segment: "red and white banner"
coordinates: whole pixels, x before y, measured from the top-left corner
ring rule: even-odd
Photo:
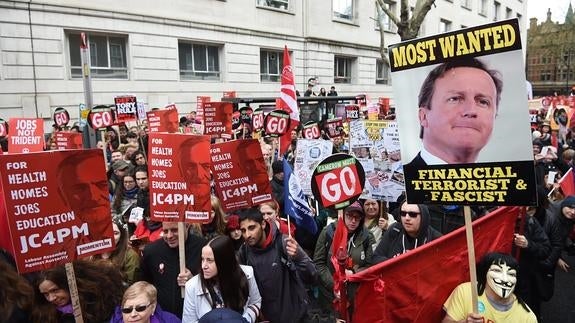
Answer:
[[[56,125],[60,127],[65,126],[69,123],[70,119],[69,114],[66,109],[62,108],[63,107],[59,107],[57,108],[56,108],[53,115],[53,119]]]
[[[280,155],[283,155],[287,150],[291,142],[291,131],[298,127],[300,121],[299,110],[297,103],[294,72],[288,50],[287,45],[284,47],[283,60],[283,65],[281,79],[281,90],[278,108],[287,111],[289,114],[290,119],[289,128],[281,137],[280,142]]]
[[[469,270],[465,229],[463,227],[449,234],[397,257],[371,267],[355,275],[348,277],[348,281],[361,283],[356,293],[353,320],[354,323],[405,322],[440,322],[443,317],[442,305],[455,287],[462,282],[469,281]],[[511,253],[515,223],[521,207],[502,207],[475,221],[473,226],[476,262],[487,252]]]
[[[8,148],[8,153],[26,153],[43,151],[44,147],[44,124],[42,119],[30,118],[11,118],[9,121],[10,136]]]
[[[321,135],[320,129],[318,123],[316,122],[311,121],[307,123],[306,123],[303,128],[302,133],[304,139],[319,139]]]
[[[83,149],[83,138],[81,133],[71,132],[57,132],[55,135],[57,147],[58,150]]]
[[[279,136],[281,138],[287,140],[291,143],[291,137],[285,138],[282,136],[287,133],[291,129],[290,124],[291,123],[290,116],[287,111],[283,110],[272,110],[269,114],[265,116],[264,120],[265,134],[275,137]]]
[[[15,155],[0,155],[0,179],[3,191],[2,197],[3,203],[2,208],[6,218],[1,221],[9,229],[2,231],[2,235],[10,235],[9,245],[5,245],[8,240],[2,240],[2,246],[13,253],[20,273],[42,270],[72,261],[76,259],[113,250],[114,241],[113,236],[105,165],[102,150],[98,149],[84,150],[56,151]]]
[[[138,116],[137,115],[138,111],[137,106],[137,98],[134,96],[122,96],[120,97],[115,97],[116,115],[116,124],[123,123],[129,121],[136,121]]]
[[[8,128],[8,124],[4,119],[0,119],[0,138],[3,138],[7,136],[9,132]]]
[[[233,104],[230,102],[206,102],[203,107],[204,121],[204,134],[218,136],[223,138],[230,139],[232,132],[232,120]]]
[[[239,209],[246,208],[268,201],[272,200],[271,189],[266,165],[261,151],[261,147],[258,141],[254,139],[245,139],[213,144],[211,151],[212,171],[214,179],[216,193],[220,200],[225,211],[228,212]]]
[[[103,105],[92,108],[88,114],[87,120],[90,126],[95,130],[105,128],[114,124],[114,113],[110,107]]]
[[[148,172],[150,196],[150,210],[151,218],[156,221],[189,222],[205,222],[209,220],[211,208],[210,187],[210,137],[206,136],[180,134],[150,133],[148,159]]]
[[[147,112],[148,123],[149,133],[159,132],[176,133],[179,131],[179,121],[178,112],[174,105],[174,107],[162,110],[158,110],[152,111]]]
[[[343,122],[341,118],[337,117],[339,118],[328,119],[325,125],[325,130],[327,134],[330,138],[334,138],[343,136],[344,134]]]

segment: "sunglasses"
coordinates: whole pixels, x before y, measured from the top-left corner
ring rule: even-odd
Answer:
[[[401,218],[402,217],[408,216],[412,218],[415,218],[421,213],[417,212],[412,212],[404,211],[400,211]]]
[[[123,308],[121,309],[122,313],[127,314],[128,314],[132,313],[134,309],[139,313],[144,311],[152,304],[150,303],[146,305],[140,305],[129,307]]]

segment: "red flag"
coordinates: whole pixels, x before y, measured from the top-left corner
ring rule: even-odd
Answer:
[[[440,322],[444,315],[442,305],[454,288],[460,283],[470,280],[465,231],[464,227],[414,250],[349,277],[349,281],[360,283],[355,299],[353,323],[398,322]],[[503,207],[475,221],[473,225],[476,261],[487,252],[494,251],[510,253],[512,244],[515,221],[520,211],[520,207]]]
[[[283,61],[283,66],[281,80],[281,90],[279,104],[278,108],[289,112],[290,116],[290,129],[280,137],[280,142],[279,153],[283,155],[287,150],[291,142],[291,131],[298,127],[300,121],[296,95],[295,80],[288,49],[286,44],[284,48]]]
[[[562,191],[565,196],[571,195],[575,195],[575,178],[571,167],[569,169],[564,175],[558,182],[560,185]]]
[[[331,258],[330,260],[335,270],[333,275],[334,287],[334,295],[340,295],[340,299],[334,301],[334,307],[339,313],[339,317],[346,320],[347,310],[347,300],[344,289],[345,271],[345,264],[348,258],[347,253],[347,228],[344,222],[343,216],[339,215],[338,221],[332,242],[331,249]]]

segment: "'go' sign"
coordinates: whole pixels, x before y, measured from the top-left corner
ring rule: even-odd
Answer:
[[[53,119],[56,125],[60,126],[65,126],[69,123],[70,119],[69,114],[66,109],[62,108],[63,107],[59,107],[57,108],[56,108],[53,115]]]
[[[306,123],[306,124],[303,128],[303,138],[308,139],[316,139],[320,138],[320,131],[319,126],[316,122],[311,122]]]
[[[1,119],[0,120],[0,138],[6,137],[8,134],[8,124],[5,120]]]
[[[253,131],[258,131],[264,128],[264,115],[263,110],[260,109],[256,109],[252,114],[252,127]]]
[[[114,119],[112,110],[107,106],[95,106],[90,112],[88,116],[88,121],[91,127],[96,130],[102,128],[114,125]]]
[[[361,165],[356,158],[347,154],[335,154],[328,157],[318,164],[314,171],[311,185],[312,191],[314,196],[324,208],[342,209],[351,204],[358,199],[363,190],[365,182],[365,173]]]
[[[286,133],[289,127],[290,120],[288,112],[283,110],[273,110],[266,116],[264,120],[265,128],[265,134],[273,136],[280,136]]]

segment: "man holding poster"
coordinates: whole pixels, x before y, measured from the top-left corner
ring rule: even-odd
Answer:
[[[518,20],[512,19],[400,43],[390,47],[390,61],[394,79],[394,92],[396,100],[400,138],[402,160],[408,202],[415,204],[536,205],[535,186],[530,130],[525,92],[524,71]],[[419,96],[413,93],[414,84],[420,88]]]

